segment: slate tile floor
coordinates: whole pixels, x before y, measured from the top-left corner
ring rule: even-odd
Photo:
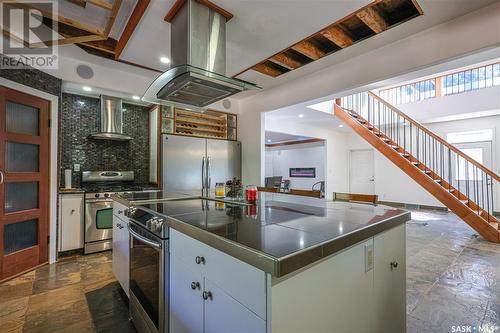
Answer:
[[[412,221],[407,224],[407,331],[412,333],[431,332],[451,332],[451,325],[497,325],[495,332],[500,332],[500,258],[500,245],[485,242],[469,227],[450,213],[419,210],[412,212]],[[112,274],[110,252],[92,255],[67,258],[54,265],[47,265],[8,282],[0,285],[0,332],[126,332],[135,332],[127,318],[126,298]]]

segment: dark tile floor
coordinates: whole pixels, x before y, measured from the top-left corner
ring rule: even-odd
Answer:
[[[426,211],[412,211],[413,220],[407,226],[407,332],[452,332],[452,325],[496,325],[499,333],[500,317],[500,245],[488,243],[477,236],[473,230],[450,213]],[[54,265],[47,265],[8,282],[0,285],[0,332],[69,332],[73,333],[88,332],[135,332],[127,319],[127,305],[122,292],[112,273],[110,252],[92,255],[67,258]]]

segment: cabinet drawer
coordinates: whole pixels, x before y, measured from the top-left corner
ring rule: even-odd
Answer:
[[[170,234],[170,247],[171,255],[178,260],[183,262],[193,271],[199,272],[219,286],[223,286],[225,291],[234,298],[259,316],[264,319],[266,318],[266,278],[264,272],[252,266],[207,245],[177,231],[171,229]],[[196,257],[204,257],[204,263],[196,264]]]
[[[127,208],[126,206],[115,201],[113,203],[113,214],[118,217],[124,221],[128,221],[128,217],[125,214]]]

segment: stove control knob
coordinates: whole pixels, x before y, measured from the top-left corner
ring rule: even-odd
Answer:
[[[96,193],[95,196],[97,198],[101,197],[100,196],[100,194]]]
[[[106,198],[110,197],[109,196],[109,193],[105,193],[104,196]]]

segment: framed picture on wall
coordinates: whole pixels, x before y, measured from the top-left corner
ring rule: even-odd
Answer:
[[[289,177],[292,178],[292,177],[299,178],[315,178],[316,176],[316,168],[289,168]]]

